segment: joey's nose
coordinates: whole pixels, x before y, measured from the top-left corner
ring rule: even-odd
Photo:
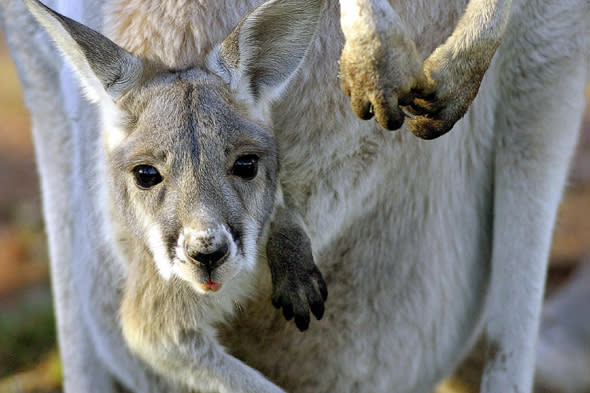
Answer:
[[[210,272],[221,265],[225,260],[228,253],[229,248],[226,242],[217,249],[211,252],[201,252],[187,247],[187,253],[190,259],[197,263]]]

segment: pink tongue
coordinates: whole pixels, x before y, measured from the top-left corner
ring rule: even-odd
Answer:
[[[206,288],[206,289],[210,290],[214,292],[219,290],[221,286],[221,285],[217,283],[212,281],[209,281],[204,284]]]

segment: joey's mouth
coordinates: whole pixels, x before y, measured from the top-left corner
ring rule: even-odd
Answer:
[[[223,284],[210,280],[200,285],[202,290],[205,292],[216,292],[220,290],[222,285]]]
[[[216,269],[210,271],[183,259],[177,257],[173,261],[173,271],[176,276],[187,282],[198,292],[204,294],[208,294],[215,293],[221,290],[224,285],[228,281],[238,273],[238,268],[230,261]]]

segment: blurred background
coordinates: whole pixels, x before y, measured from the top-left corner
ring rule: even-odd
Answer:
[[[35,392],[60,392],[61,373],[57,354],[54,321],[48,272],[47,248],[40,207],[40,196],[27,110],[24,107],[20,86],[3,37],[0,32],[0,393]]]
[[[57,352],[48,271],[47,249],[41,214],[39,189],[27,111],[24,107],[18,80],[3,38],[0,32],[0,393],[47,393],[60,391],[61,373]],[[551,257],[551,265],[548,283],[548,294],[552,293],[563,284],[574,269],[584,260],[590,258],[590,105],[587,105],[582,134],[576,157],[571,170],[570,183],[559,214]],[[590,98],[590,88],[586,95]]]

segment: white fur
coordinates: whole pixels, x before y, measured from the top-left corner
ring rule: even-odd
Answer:
[[[200,229],[196,229],[188,227],[183,229],[183,233],[184,237],[188,243],[193,244],[197,244],[203,242],[207,243],[211,243],[212,251],[226,240],[231,239],[231,235],[224,225],[219,225],[215,227],[209,227],[204,230]],[[232,256],[235,255],[236,248],[232,248],[233,252]]]
[[[127,133],[121,123],[125,119],[122,119],[122,115],[109,98],[101,100],[102,132],[106,149],[110,152],[120,145],[123,140],[127,137]]]
[[[157,224],[153,223],[149,228],[147,232],[148,243],[151,251],[159,273],[165,280],[169,280],[171,276],[172,272],[172,262],[168,256],[164,243],[162,239],[161,232]]]

